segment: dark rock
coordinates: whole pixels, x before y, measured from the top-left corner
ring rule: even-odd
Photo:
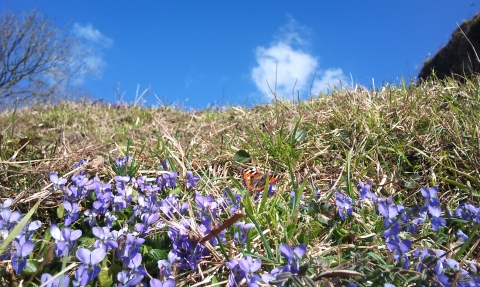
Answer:
[[[449,42],[437,52],[433,58],[426,60],[423,67],[418,76],[418,80],[426,80],[434,74],[440,79],[442,80],[448,77],[452,77],[463,80],[466,75],[468,77],[475,73],[480,73],[480,62],[477,55],[480,51],[480,12],[471,19],[466,21],[455,30]]]

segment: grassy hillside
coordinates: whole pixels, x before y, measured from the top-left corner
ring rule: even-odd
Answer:
[[[382,286],[387,283],[402,287],[416,282],[424,286],[446,286],[476,276],[480,238],[477,234],[479,222],[480,152],[480,82],[476,78],[463,84],[455,81],[430,82],[409,86],[387,86],[373,92],[363,88],[339,91],[296,103],[281,101],[253,108],[231,107],[188,112],[169,107],[148,108],[68,103],[4,111],[0,116],[0,193],[3,201],[13,199],[4,206],[0,223],[3,239],[0,252],[4,251],[1,283],[5,286],[41,286],[42,274],[59,275],[64,269],[70,281],[98,286],[145,282],[149,286],[169,286],[175,280],[177,286],[199,286],[257,284],[339,286]],[[245,188],[245,168],[257,167],[274,172],[281,179],[254,193]],[[81,232],[81,236],[67,244],[70,254],[61,248],[67,242],[64,228]],[[25,226],[33,210],[31,232],[16,230],[14,226]],[[25,218],[8,219],[6,210],[19,211]],[[102,243],[95,243],[101,228],[106,235]],[[93,249],[92,262],[84,266],[85,260]],[[463,245],[457,230],[462,230],[466,236]],[[57,181],[56,175],[69,180],[66,184]],[[118,244],[107,247],[107,237]],[[138,246],[131,239],[139,238]]]

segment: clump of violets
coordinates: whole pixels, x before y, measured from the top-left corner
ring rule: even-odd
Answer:
[[[69,256],[73,250],[79,263],[72,279],[63,274],[45,286],[67,286],[72,280],[73,286],[86,286],[100,275],[100,263],[107,258],[119,267],[116,276],[118,286],[148,286],[155,287],[175,285],[174,277],[180,271],[201,268],[200,263],[210,256],[210,250],[204,245],[225,246],[228,234],[240,246],[246,245],[250,230],[256,226],[252,223],[236,222],[230,230],[223,230],[208,240],[208,244],[192,237],[192,233],[208,235],[235,213],[242,209],[243,194],[235,194],[233,190],[225,189],[222,197],[218,198],[193,190],[201,178],[188,171],[182,183],[195,194],[194,203],[182,202],[180,196],[169,192],[179,190],[177,181],[179,177],[177,172],[171,171],[166,160],[162,160],[163,171],[159,177],[117,175],[110,183],[104,183],[97,177],[87,178],[85,171],[73,176],[67,181],[53,172],[49,176],[55,192],[65,192],[62,199],[63,217],[57,223],[51,225],[50,232],[55,242],[54,252],[57,257]],[[376,213],[383,223],[379,223],[387,250],[391,252],[396,264],[395,268],[414,269],[418,272],[430,272],[445,286],[450,286],[454,274],[458,277],[458,286],[479,286],[480,278],[476,275],[478,265],[472,264],[468,265],[449,257],[445,251],[414,247],[410,235],[427,226],[434,231],[441,231],[447,222],[442,216],[441,203],[437,197],[438,187],[420,188],[425,203],[421,206],[408,208],[394,201],[392,197],[380,197],[371,191],[372,183],[359,181],[357,189],[361,199],[357,201],[339,191],[334,194],[340,220],[347,221],[354,219],[353,213],[372,202]],[[296,279],[305,280],[305,268],[300,264],[307,251],[305,243],[294,247],[282,243],[278,249],[284,260],[282,266],[276,266],[268,273],[261,274],[262,260],[253,255],[231,260],[225,264],[231,271],[228,277],[230,286],[259,286],[263,284],[283,284],[284,280]],[[1,256],[2,260],[10,259],[14,272],[18,274],[24,272],[29,257],[35,246],[35,231],[42,225],[38,220],[27,223]],[[146,269],[148,262],[142,262],[152,245],[145,246],[155,233],[165,228],[169,224],[167,235],[172,245],[167,258],[156,261],[159,273],[149,274]],[[10,210],[11,200],[6,200],[0,207],[0,240],[4,240],[23,217],[19,212]],[[471,204],[463,203],[454,211],[454,215],[474,223],[480,223],[480,209]],[[132,158],[120,158],[114,163],[119,170],[126,168]],[[460,228],[456,234],[460,242],[466,242],[470,235],[464,227],[465,234]],[[44,284],[53,278],[49,273],[41,274],[40,282]],[[90,242],[79,240],[82,235],[92,237]],[[276,187],[272,184],[268,195],[273,195]],[[87,230],[79,230],[83,226],[88,226]],[[381,282],[386,286],[394,286],[389,283]],[[292,192],[291,201],[295,200]]]
[[[440,282],[445,286],[449,286],[455,272],[459,272],[461,278],[459,286],[480,286],[480,277],[473,277],[466,270],[459,267],[459,263],[453,259],[445,258],[445,251],[433,251],[429,249],[417,249],[412,252],[412,241],[405,237],[404,231],[414,234],[428,221],[433,231],[437,231],[444,226],[446,226],[446,221],[441,215],[441,202],[436,196],[438,192],[438,187],[434,186],[429,188],[422,187],[420,190],[422,195],[425,199],[425,204],[422,206],[406,208],[400,204],[395,204],[391,196],[387,198],[378,198],[371,190],[371,183],[363,183],[361,180],[357,187],[362,200],[372,200],[379,215],[383,217],[385,230],[383,233],[387,249],[392,252],[394,260],[404,269],[408,269],[412,264],[412,260],[416,262],[417,270],[419,272],[426,268],[433,268],[432,263],[436,271],[435,275]],[[454,215],[473,222],[479,217],[479,209],[470,204],[462,204],[454,211]],[[337,197],[336,201],[340,217],[343,221],[352,209],[351,199],[341,193],[337,192]],[[456,234],[462,242],[466,241],[469,237],[459,229]],[[477,272],[476,267],[472,267],[474,272]],[[386,282],[390,286],[394,285]],[[447,210],[447,215],[450,214]]]
[[[164,198],[159,197],[161,192],[177,186],[178,172],[169,172],[157,178],[157,180],[142,176],[135,178],[128,176],[116,176],[113,183],[102,183],[98,177],[91,179],[85,177],[86,172],[81,172],[71,177],[69,181],[52,172],[49,176],[55,192],[65,192],[61,202],[63,219],[59,225],[51,224],[50,233],[55,242],[54,254],[58,257],[70,256],[82,234],[82,230],[76,230],[80,221],[86,221],[91,228],[95,240],[92,251],[85,248],[77,248],[76,257],[81,263],[78,267],[72,280],[74,286],[87,286],[100,272],[99,263],[106,257],[107,253],[114,252],[118,264],[126,269],[117,274],[118,282],[123,285],[132,286],[143,282],[152,286],[175,286],[175,281],[171,278],[175,269],[192,269],[203,256],[208,254],[202,247],[188,239],[182,241],[174,240],[176,248],[169,253],[169,261],[159,263],[160,270],[158,278],[145,280],[148,276],[142,264],[142,256],[139,252],[145,241],[145,237],[150,236],[153,228],[163,229],[166,225],[160,219],[161,215],[170,220],[183,218],[189,204],[178,202],[178,195],[171,194]],[[11,257],[13,270],[18,274],[24,270],[28,255],[33,251],[34,245],[32,238],[34,231],[42,225],[39,221],[33,221],[25,226],[2,257],[4,259]],[[0,205],[0,234],[4,239],[23,217],[20,212],[8,209],[13,201],[9,199]],[[209,197],[199,197],[198,206],[215,218],[219,206]],[[118,213],[130,208],[134,212],[120,230],[112,230]],[[187,188],[194,188],[200,178],[187,171]],[[71,283],[68,277],[57,278],[45,286],[58,286],[61,280],[63,287]],[[125,167],[130,159],[124,158],[116,162],[119,168]],[[40,282],[45,283],[52,279],[52,275],[44,273]],[[211,229],[209,217],[205,215],[203,228]],[[190,228],[189,220],[183,220],[184,228],[180,232]],[[134,199],[134,190],[139,192]],[[174,235],[175,229],[169,230]],[[88,206],[90,199],[93,204]]]

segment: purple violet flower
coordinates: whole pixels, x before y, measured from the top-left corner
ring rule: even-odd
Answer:
[[[26,224],[20,234],[24,236],[25,236],[26,241],[27,240],[31,239],[34,230],[38,229],[43,224],[38,220],[37,220],[28,224],[28,227]]]
[[[289,245],[285,244],[281,244],[280,247],[280,251],[283,256],[287,259],[288,263],[282,270],[284,272],[298,273],[300,266],[299,259],[300,259],[305,255],[306,251],[306,246],[305,244],[301,244],[294,248],[293,250]]]
[[[114,211],[119,211],[125,209],[128,205],[133,199],[133,194],[132,196],[133,190],[130,188],[118,188],[117,186],[117,194],[114,198]],[[120,183],[122,182],[116,182],[118,183],[116,184]]]
[[[373,194],[371,191],[372,184],[371,182],[365,183],[360,180],[359,179],[359,183],[357,186],[357,190],[358,190],[360,194],[361,200],[365,200],[369,198],[370,199],[374,202],[376,202],[377,198],[377,197],[374,192]]]
[[[133,157],[129,156],[127,157],[121,157],[117,159],[116,159],[114,163],[116,167],[120,169],[124,169],[126,167],[127,163],[131,162],[132,158]]]
[[[34,243],[28,239],[26,242],[22,236],[23,240],[16,241],[18,240],[13,241],[16,250],[12,255],[11,261],[12,267],[15,272],[17,275],[21,273],[26,266],[27,260],[26,256],[27,256],[32,252],[34,247]]]
[[[117,252],[118,256],[132,258],[138,253],[139,249],[139,247],[146,241],[144,240],[146,239],[137,237],[129,233],[126,236],[125,244],[123,249],[119,250],[121,252]]]
[[[13,213],[10,209],[6,208],[3,208],[0,212],[0,229],[6,229],[10,232],[14,227],[15,223],[16,223],[22,220],[23,216],[19,211],[13,211]]]
[[[438,191],[438,187],[434,186],[428,189],[428,190],[424,187],[421,188],[421,192],[422,196],[426,199],[426,205],[428,209],[430,214],[434,217],[439,217],[441,213],[440,205],[440,201],[436,196],[436,195]]]
[[[339,214],[342,220],[346,220],[345,219],[347,215],[351,215],[353,213],[352,206],[352,202],[351,198],[345,195],[340,192],[336,192],[336,206],[337,204]]]
[[[449,269],[454,272],[460,272],[459,282],[458,286],[479,286],[472,280],[476,280],[469,276],[468,272],[462,268],[460,268],[460,264],[455,260],[451,258],[446,259],[437,261],[437,265],[435,271],[436,271],[438,280],[445,286],[451,286],[450,276],[446,275],[443,271],[445,269]]]
[[[478,213],[478,209],[472,205],[470,204],[469,204],[461,203],[458,208],[454,211],[454,215],[458,217],[460,217],[465,220],[469,220],[474,214]]]
[[[75,274],[75,282],[82,286],[87,286],[93,279],[97,277],[100,272],[100,266],[96,265],[105,259],[106,253],[103,248],[98,248],[91,251],[87,249],[83,248],[79,248],[76,253],[76,256],[82,263],[78,268]]]
[[[234,194],[233,191],[228,188],[227,188],[223,191],[224,199],[225,203],[230,206],[230,210],[228,211],[232,216],[236,211],[241,209],[241,203],[242,195],[240,194]],[[227,206],[221,208],[227,209]]]
[[[398,246],[398,248],[394,250],[393,255],[394,258],[396,262],[400,262],[404,260],[403,266],[401,266],[405,269],[409,269],[410,263],[408,257],[406,253],[410,250],[412,246],[412,242],[408,239],[403,239]]]
[[[440,217],[432,217],[431,222],[432,227],[433,231],[438,231],[438,229],[442,226],[446,226],[446,220],[444,218]]]
[[[142,223],[139,223],[135,224],[135,230],[140,233],[140,236],[145,236],[148,234],[153,223],[157,222],[160,217],[161,216],[157,213],[151,214],[145,213],[141,215],[141,217]]]
[[[49,283],[45,285],[45,287],[68,287],[68,286],[70,282],[70,279],[66,274],[59,276]],[[43,273],[41,276],[41,284],[43,284],[52,279],[54,277],[48,273]],[[62,285],[60,286],[60,282],[63,278]]]
[[[171,169],[170,168],[168,161],[166,159],[162,159],[161,161],[161,165],[160,169],[167,171]]]
[[[238,261],[238,264],[240,267],[245,273],[245,275],[247,286],[259,286],[256,282],[260,281],[261,277],[257,274],[255,272],[260,269],[261,265],[261,259],[254,259],[250,256],[246,256],[248,257],[243,258]]]
[[[213,210],[217,208],[217,203],[213,200],[213,196],[209,195],[210,196],[203,196],[197,192],[195,196],[195,202],[196,202],[200,217],[201,216],[206,216],[204,215],[210,216],[210,214]]]
[[[51,235],[55,240],[55,253],[56,257],[62,257],[68,254],[72,251],[77,239],[83,234],[81,230],[70,231],[72,230],[66,226],[61,232],[57,225],[51,225],[50,230]]]
[[[161,279],[169,277],[173,275],[173,266],[177,261],[177,257],[176,253],[171,250],[168,255],[168,261],[166,260],[160,260],[157,262],[160,273],[159,275]]]
[[[163,174],[164,182],[165,182],[164,186],[171,188],[175,188],[177,184],[176,185],[176,180],[178,176],[178,172],[168,172]]]
[[[92,227],[93,227],[97,225],[97,215],[99,214],[98,210],[94,209],[88,209],[84,211],[84,221],[88,222],[89,226]]]
[[[144,267],[140,266],[142,262],[142,256],[140,253],[136,253],[134,256],[126,257],[127,256],[122,257],[122,260],[125,265],[130,269],[130,273],[133,274],[137,274],[145,276],[147,276],[147,273]]]
[[[238,228],[238,232],[237,230],[234,235],[234,240],[242,245],[242,246],[245,245],[249,230],[255,227],[256,226],[252,223],[250,223],[246,224],[245,222],[237,222],[236,224],[235,222],[235,227]]]
[[[417,249],[413,251],[413,256],[418,258],[420,259],[416,269],[418,273],[419,272],[422,272],[425,268],[429,268],[428,264],[429,263],[433,261],[431,260],[433,257],[437,257],[437,255],[433,250],[425,248],[421,250],[417,248]],[[424,263],[424,262],[428,262],[428,263]]]
[[[143,275],[135,274],[130,274],[132,273],[125,270],[123,270],[117,274],[117,279],[121,285],[119,286],[126,287],[132,287],[136,286],[141,282],[144,277]]]
[[[5,200],[3,204],[0,204],[0,210],[5,208],[9,208],[12,203],[13,203],[13,199],[9,198]]]
[[[461,243],[465,243],[468,239],[468,236],[460,229],[458,229],[457,233],[457,237],[463,242]]]
[[[81,166],[87,163],[87,160],[83,159],[81,160],[74,165],[72,169],[76,169]]]
[[[112,213],[109,211],[108,210],[105,214],[105,224],[108,228],[112,228],[113,224],[118,218],[118,216],[116,214]]]
[[[198,181],[200,180],[200,177],[198,176],[194,176],[192,171],[187,171],[186,176],[187,174],[187,189],[189,189],[196,186]]]
[[[401,228],[399,222],[395,222],[388,229],[384,231],[384,238],[386,238],[386,244],[388,249],[392,252],[398,248],[400,244],[400,240],[398,236],[399,232],[400,234]],[[383,223],[387,226],[391,224],[390,220]]]
[[[278,268],[274,268],[270,273],[264,273],[261,275],[262,279],[265,283],[273,285],[269,282],[276,280],[278,275],[282,273],[282,269]]]
[[[57,173],[53,172],[51,172],[49,176],[50,180],[54,185],[54,190],[61,189],[63,189],[64,186],[67,181],[67,179],[63,178],[58,178],[58,177]]]
[[[155,278],[152,278],[150,281],[150,287],[174,287],[175,285],[175,280],[173,279],[168,279],[164,282],[163,283],[159,280]]]
[[[383,216],[387,220],[396,218],[396,217],[399,213],[397,206],[393,204],[394,203],[388,205],[388,203],[383,199],[385,198],[382,198],[377,201],[378,205],[377,204],[378,208],[379,214]]]
[[[71,202],[67,200],[63,201],[63,204],[65,212],[64,220],[65,226],[69,226],[78,219],[79,215],[78,214],[79,207],[77,202]]]
[[[92,231],[94,235],[98,238],[95,242],[94,245],[95,248],[103,248],[107,253],[109,249],[114,249],[118,248],[118,243],[113,238],[109,228],[107,227],[93,227]]]
[[[238,260],[234,259],[231,260],[225,263],[226,267],[230,269],[232,272],[229,276],[228,280],[230,286],[234,287],[239,285],[242,280],[246,279],[246,272],[241,268],[240,268]]]

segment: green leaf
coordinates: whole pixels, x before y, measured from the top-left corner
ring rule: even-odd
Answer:
[[[293,135],[293,130],[290,136],[291,137],[295,140],[296,143],[301,142],[305,140],[307,136],[307,132],[303,130],[297,130]]]
[[[250,159],[250,155],[247,151],[243,150],[240,150],[236,152],[233,159],[234,161],[234,163],[245,163]]]
[[[28,259],[27,262],[25,269],[22,271],[31,274],[35,273],[37,270],[40,263],[38,260],[32,260]]]
[[[116,211],[118,212],[114,212],[114,214],[119,218],[117,219],[123,221],[128,220],[128,217],[122,212]]]
[[[60,204],[57,208],[57,217],[59,218],[63,218],[65,213],[65,210],[63,204]]]
[[[167,259],[169,251],[168,250],[152,249],[149,251],[149,255],[156,260]]]
[[[470,189],[469,187],[461,183],[454,180],[453,180],[443,177],[438,176],[438,178],[457,187],[460,189],[469,191]]]
[[[404,184],[405,187],[408,188],[413,188],[415,187],[415,183],[407,181],[405,181]]]
[[[367,255],[368,256],[373,258],[378,261],[384,265],[388,264],[377,254],[373,252],[368,252]]]
[[[103,267],[100,272],[98,277],[100,285],[102,287],[112,286],[115,281],[116,283],[117,278],[116,278],[118,273],[122,271],[122,267],[117,264],[113,264],[109,267]]]

